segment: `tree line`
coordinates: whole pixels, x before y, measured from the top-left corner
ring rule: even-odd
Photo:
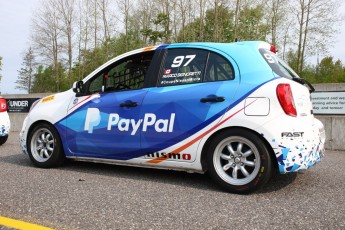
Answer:
[[[315,65],[311,65],[307,61],[310,56],[326,54],[343,18],[337,11],[341,3],[340,0],[224,0],[197,0],[191,1],[177,0],[43,0],[33,15],[31,32],[30,44],[24,53],[22,67],[18,72],[17,89],[21,89],[31,93],[38,92],[57,92],[69,89],[74,81],[82,79],[96,68],[111,58],[130,50],[156,44],[180,42],[232,42],[238,40],[263,40],[275,45],[278,49],[279,56],[289,63],[296,72],[311,82],[345,82],[345,68],[340,60],[335,60],[330,56],[325,57]]]

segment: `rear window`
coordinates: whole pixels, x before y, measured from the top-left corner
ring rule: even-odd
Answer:
[[[269,65],[275,74],[276,74],[282,77],[289,78],[287,79],[299,78],[299,76],[282,60],[273,53],[267,50],[262,48],[263,49],[259,49],[259,51],[265,60]]]
[[[233,80],[234,78],[234,71],[232,65],[223,57],[215,53],[210,52],[209,56],[204,81],[205,82],[216,81],[220,81]]]

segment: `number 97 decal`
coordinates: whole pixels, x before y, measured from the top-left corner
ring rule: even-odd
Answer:
[[[172,68],[179,67],[183,64],[185,60],[186,60],[185,64],[183,65],[184,67],[189,65],[192,60],[197,56],[195,55],[187,55],[185,56],[178,56],[174,58],[173,63],[171,66]]]
[[[264,53],[264,56],[268,63],[273,63],[271,64],[278,62],[276,57],[275,56],[268,53]]]

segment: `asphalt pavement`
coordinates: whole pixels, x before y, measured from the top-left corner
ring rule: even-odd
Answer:
[[[262,190],[248,195],[237,195],[224,192],[214,185],[210,178],[206,175],[164,170],[148,169],[71,161],[58,168],[50,169],[40,169],[33,166],[28,157],[21,154],[18,132],[10,133],[9,141],[0,147],[0,216],[11,218],[37,224],[56,229],[245,229],[345,229],[345,152],[335,151],[327,151],[324,159],[317,165],[303,173],[282,175],[275,175]]]

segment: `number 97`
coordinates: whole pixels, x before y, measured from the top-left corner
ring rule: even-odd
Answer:
[[[186,63],[183,65],[184,67],[189,65],[189,63],[197,56],[195,55],[187,55],[185,56],[178,56],[174,58],[173,63],[171,66],[172,68],[179,67],[183,64],[184,60],[187,59]]]

